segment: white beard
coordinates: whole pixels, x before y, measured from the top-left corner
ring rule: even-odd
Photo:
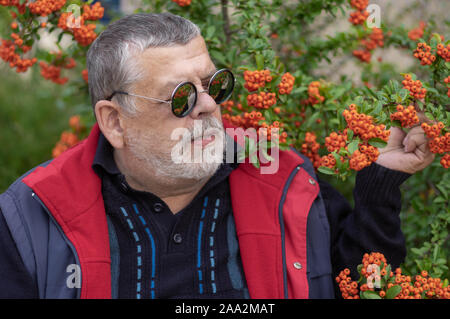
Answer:
[[[161,149],[163,145],[172,145],[169,141],[158,135],[147,136],[141,135],[137,136],[136,132],[130,132],[126,139],[126,143],[131,153],[147,167],[155,171],[156,175],[176,179],[184,179],[201,180],[213,176],[223,161],[225,154],[225,133],[222,123],[211,115],[208,119],[194,121],[194,127],[190,129],[182,128],[175,129],[171,135],[172,140],[178,140],[174,146]],[[215,140],[204,147],[194,145],[192,153],[192,139],[202,137],[214,136]]]

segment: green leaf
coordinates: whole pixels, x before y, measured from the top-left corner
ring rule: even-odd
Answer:
[[[439,184],[435,185],[439,190],[444,198],[447,199],[448,199],[448,195],[447,190],[443,185]]]
[[[434,247],[433,256],[433,263],[436,263],[439,251],[439,247],[440,249],[439,245],[437,245]]]
[[[304,127],[311,127],[316,120],[321,116],[321,114],[320,112],[316,112],[314,113],[308,118],[304,124]]]
[[[318,169],[318,171],[324,174],[331,175],[335,175],[334,170],[330,169],[329,167],[321,166]]]
[[[267,146],[262,147],[260,146],[259,145],[259,150],[261,150],[264,158],[268,161],[271,162],[275,160],[273,157],[268,154],[267,150]]]
[[[401,292],[402,288],[402,287],[398,285],[394,285],[386,291],[386,299],[393,299]]]
[[[345,93],[346,89],[342,87],[340,87],[336,89],[331,92],[332,96],[332,99],[335,100],[339,98]]]
[[[386,276],[385,274],[384,278],[387,283],[390,277],[391,267],[391,266],[389,263],[386,267]]]
[[[358,148],[359,142],[360,141],[356,139],[352,141],[348,146],[348,150],[350,154],[353,154]]]
[[[256,54],[255,57],[255,59],[257,67],[258,70],[262,70],[264,67],[264,59],[263,55],[259,54]]]
[[[401,89],[399,92],[402,103],[408,96],[409,94],[409,91],[405,89]]]
[[[368,291],[361,292],[361,298],[364,299],[382,299],[376,292],[368,290]]]
[[[250,157],[250,161],[254,166],[255,167],[258,169],[260,168],[260,163],[258,157],[255,155],[254,155]]]
[[[353,130],[349,129],[347,131],[347,136],[348,140],[352,140],[354,135],[354,134]]]
[[[363,264],[361,264],[357,266],[357,272],[360,273],[363,267]]]
[[[388,143],[379,138],[371,138],[373,139],[369,139],[368,142],[369,144],[377,148],[384,148],[387,144]]]
[[[364,87],[366,91],[367,91],[376,99],[378,99],[378,96],[368,87],[366,86]]]

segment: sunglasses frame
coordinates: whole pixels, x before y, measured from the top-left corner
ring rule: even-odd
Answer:
[[[151,97],[148,97],[127,92],[121,91],[115,91],[105,100],[111,101],[111,100],[115,94],[122,94],[132,96],[163,103],[170,104],[172,112],[175,116],[181,118],[186,116],[190,114],[196,105],[199,92],[200,93],[207,93],[211,96],[209,93],[211,86],[212,81],[216,78],[219,73],[225,72],[229,73],[232,77],[232,82],[233,86],[232,87],[229,95],[218,104],[225,102],[231,95],[234,89],[235,85],[236,79],[233,73],[228,68],[224,68],[215,72],[209,81],[208,85],[208,89],[198,92],[196,86],[192,82],[188,81],[182,82],[177,85],[172,92],[170,100],[164,100]],[[186,112],[178,115],[174,112],[173,101],[174,96],[179,88],[180,87],[189,83],[194,88],[195,98],[194,105]]]

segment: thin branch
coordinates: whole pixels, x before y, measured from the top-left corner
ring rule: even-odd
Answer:
[[[224,31],[226,38],[226,43],[229,44],[231,40],[230,23],[228,13],[228,0],[221,0],[222,16],[223,16],[224,24]]]

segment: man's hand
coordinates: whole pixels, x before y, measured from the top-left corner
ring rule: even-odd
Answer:
[[[380,153],[376,163],[390,169],[404,172],[412,174],[421,170],[431,164],[435,156],[430,150],[428,146],[428,141],[421,126],[415,126],[407,134],[401,129],[397,127],[391,127],[390,131],[391,131],[387,146],[379,149]]]

